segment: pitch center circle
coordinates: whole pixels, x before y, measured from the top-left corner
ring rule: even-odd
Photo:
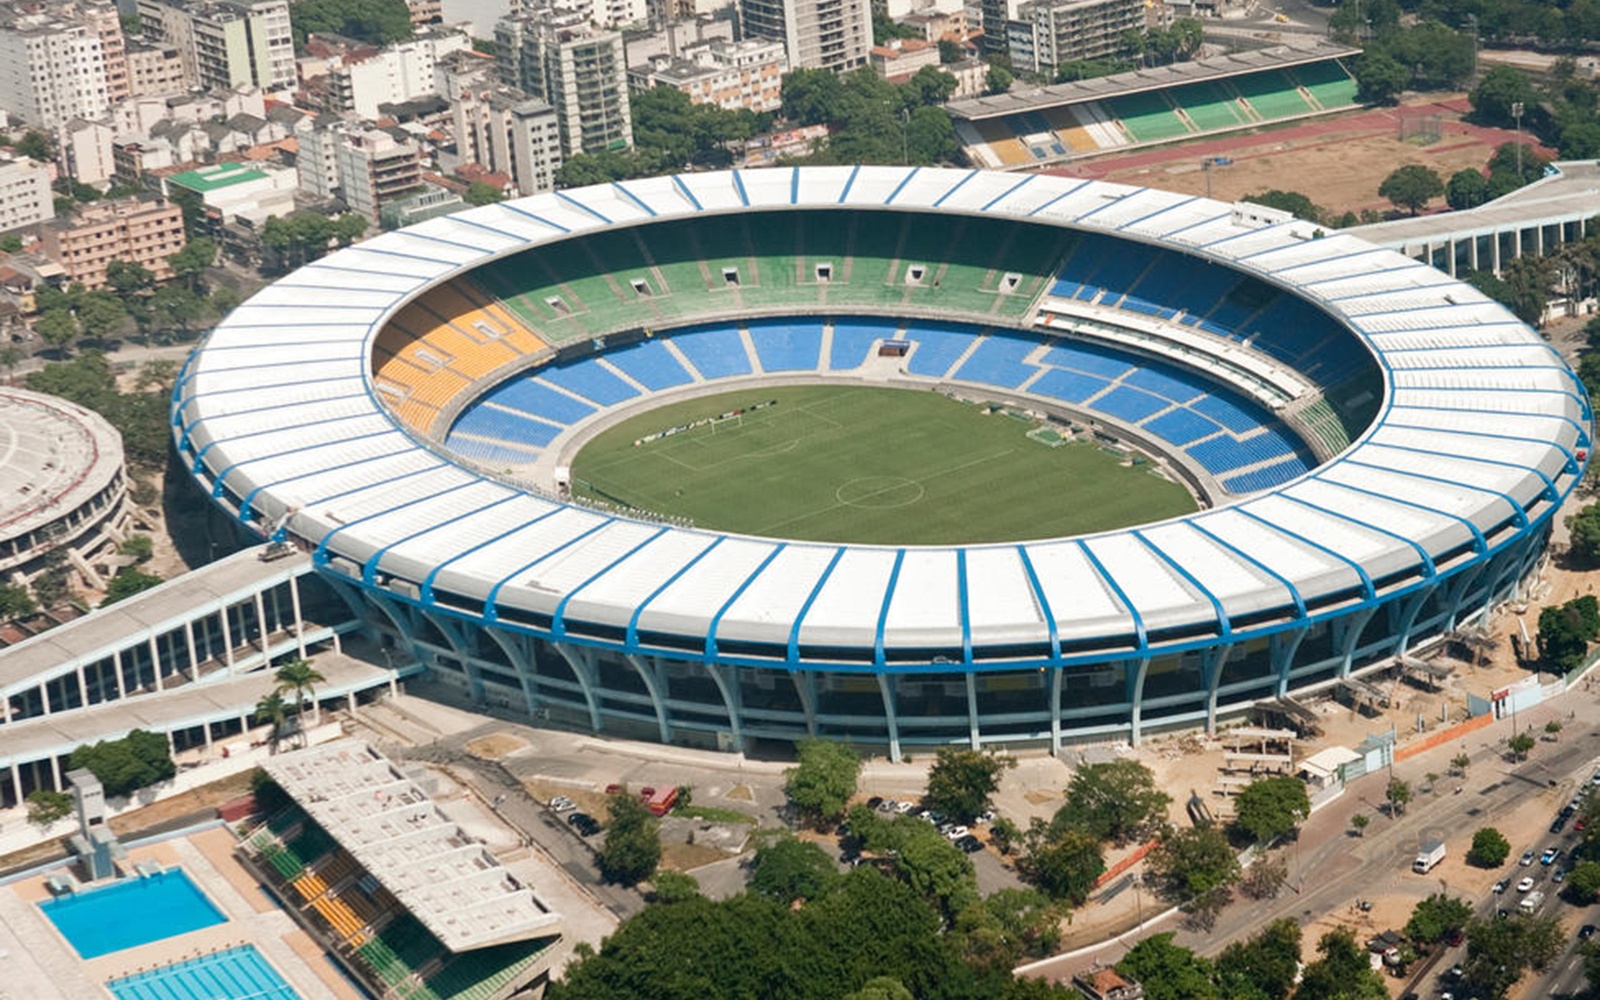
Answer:
[[[840,485],[836,491],[836,497],[840,503],[859,508],[886,509],[907,506],[920,501],[926,493],[923,486],[914,480],[893,476],[865,476],[851,479]]]

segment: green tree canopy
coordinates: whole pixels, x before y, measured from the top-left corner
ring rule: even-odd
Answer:
[[[1319,958],[1304,967],[1300,988],[1295,992],[1295,1000],[1388,1000],[1389,992],[1381,975],[1371,967],[1365,949],[1360,946],[1349,929],[1341,928],[1325,933],[1318,943]]]
[[[1445,194],[1447,203],[1453,210],[1462,210],[1476,207],[1488,201],[1488,182],[1483,173],[1476,169],[1468,168],[1452,174],[1447,184]]]
[[[1017,766],[1015,758],[968,748],[944,747],[937,751],[936,760],[929,770],[925,802],[931,808],[945,814],[954,822],[965,824],[970,823],[989,808],[991,797],[998,788],[1000,776],[1005,769]]]
[[[1357,97],[1364,102],[1374,104],[1392,104],[1397,102],[1399,96],[1406,88],[1410,79],[1410,71],[1388,53],[1381,50],[1368,50],[1356,58],[1352,65],[1352,73],[1357,83]]]
[[[123,798],[138,790],[171,778],[176,773],[167,738],[160,734],[136,729],[121,739],[80,746],[70,754],[68,765],[71,769],[88,768],[100,782],[107,798]]]
[[[1463,899],[1435,892],[1417,903],[1409,920],[1404,929],[1406,936],[1414,941],[1427,944],[1440,942],[1453,933],[1462,930],[1473,917],[1472,907]]]
[[[1065,790],[1065,802],[1053,819],[1053,824],[1079,827],[1098,839],[1110,840],[1120,844],[1152,834],[1163,823],[1171,798],[1156,787],[1153,774],[1147,767],[1130,758],[1106,763],[1085,765],[1077,770]]]
[[[647,880],[654,874],[661,857],[659,821],[639,798],[625,788],[608,797],[609,823],[598,859],[602,873],[610,880],[628,885]]]
[[[468,186],[463,198],[469,205],[478,206],[496,203],[502,200],[504,196],[500,190],[491,185],[481,181],[473,181]]]
[[[1088,831],[1068,825],[1047,824],[1036,819],[1027,836],[1024,852],[1017,864],[1018,871],[1027,882],[1053,898],[1080,905],[1086,900],[1096,881],[1106,870],[1100,841]]]
[[[105,596],[100,603],[101,608],[117,603],[145,590],[152,588],[163,582],[163,578],[158,575],[143,572],[132,567],[123,567],[112,577],[107,586]]]
[[[833,858],[817,844],[785,835],[758,847],[751,865],[751,876],[748,884],[751,891],[786,905],[797,899],[817,899],[841,879],[838,867]]]
[[[1506,837],[1493,827],[1483,827],[1475,832],[1467,857],[1468,863],[1486,868],[1496,868],[1503,864],[1512,847]]]
[[[848,801],[855,793],[862,761],[848,744],[831,740],[809,739],[797,743],[798,765],[785,771],[785,793],[792,808],[806,821],[818,824],[836,820],[845,810]]]
[[[74,798],[68,793],[41,788],[30,792],[26,798],[28,822],[44,827],[72,813]]]
[[[1310,814],[1310,803],[1304,782],[1293,776],[1275,776],[1256,780],[1242,790],[1235,800],[1235,824],[1259,843],[1266,843],[1288,835]]]
[[[1467,986],[1480,996],[1500,998],[1528,971],[1541,972],[1566,948],[1567,939],[1556,917],[1522,916],[1517,919],[1474,919],[1465,928],[1468,949],[1467,958],[1462,964]]]
[[[1135,944],[1115,967],[1120,974],[1137,980],[1143,987],[1146,1000],[1221,1000],[1213,980],[1214,969],[1210,962],[1173,943],[1174,934],[1169,932],[1146,937]]]
[[[1539,95],[1524,71],[1513,66],[1497,65],[1488,70],[1468,95],[1476,119],[1484,124],[1511,127],[1516,123],[1512,105],[1519,103],[1524,104],[1524,118],[1534,110],[1539,100]]]
[[[963,952],[967,960],[998,971],[1010,970],[1025,959],[1046,957],[1057,952],[1061,939],[1061,922],[1069,912],[1066,906],[1035,890],[1003,889],[969,905],[958,914],[952,933],[963,938]]]
[[[1216,960],[1216,976],[1225,996],[1233,1000],[1242,1000],[1253,995],[1261,1000],[1286,1000],[1293,988],[1299,969],[1301,942],[1301,927],[1291,918],[1282,918],[1274,921],[1258,934],[1248,939],[1235,941],[1226,946]]]
[[[1445,194],[1445,186],[1437,172],[1426,166],[1413,164],[1400,167],[1390,173],[1380,185],[1377,193],[1399,208],[1406,209],[1414,216],[1433,199]]]
[[[1592,905],[1600,896],[1600,862],[1590,861],[1582,861],[1573,867],[1567,877],[1566,891],[1575,903],[1585,906]]]
[[[1244,201],[1290,212],[1300,218],[1314,222],[1321,221],[1322,209],[1301,192],[1271,189],[1266,191],[1245,196]]]
[[[403,0],[296,0],[291,7],[291,20],[296,48],[303,48],[307,35],[313,33],[333,33],[376,45],[385,45],[412,37],[412,27],[409,9]]]
[[[1187,903],[1218,892],[1226,894],[1242,875],[1240,863],[1222,831],[1214,827],[1204,826],[1177,830],[1167,835],[1147,857],[1150,877],[1165,897],[1175,902]]]

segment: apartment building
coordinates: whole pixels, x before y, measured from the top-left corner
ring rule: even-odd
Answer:
[[[412,140],[399,138],[382,129],[325,115],[297,127],[298,151],[296,162],[300,190],[316,198],[341,197],[351,209],[377,224],[382,207],[406,196],[423,186],[421,148]]]
[[[372,53],[347,57],[342,65],[329,73],[329,97],[335,110],[351,110],[365,119],[377,118],[381,104],[398,104],[436,93],[435,67],[438,60],[453,52],[471,51],[471,39],[461,32],[436,29]]]
[[[781,42],[785,45],[789,66],[793,68],[821,68],[841,72],[865,66],[873,40],[870,0],[738,0],[738,12],[743,39],[757,38]]]
[[[115,259],[138,264],[148,269],[161,281],[174,275],[166,259],[187,245],[181,208],[162,199],[128,198],[88,203],[67,217],[58,218],[40,227],[43,252],[63,268],[69,281],[78,281],[91,290],[105,286],[107,266]]]
[[[505,18],[496,23],[497,67],[502,83],[548,103],[554,109],[560,129],[564,156],[626,148],[633,145],[625,52],[621,33],[596,28],[579,13],[562,13],[547,7],[512,18]]]
[[[226,89],[247,85],[278,93],[293,93],[297,82],[288,0],[138,0],[138,11],[146,38],[152,42],[177,49],[183,62],[186,83],[209,89]]]
[[[128,79],[121,32],[114,5],[101,0],[38,3],[19,1],[0,5],[0,108],[30,125],[54,132],[74,118],[98,118],[105,115],[113,102],[127,96]]]
[[[740,42],[715,41],[683,49],[678,57],[658,56],[645,65],[630,68],[630,81],[637,90],[668,85],[683,92],[695,103],[714,104],[730,110],[775,111],[781,106],[782,76],[789,69],[785,46],[779,42],[753,39]]]
[[[133,43],[128,45],[126,55],[130,87],[130,96],[138,97],[176,93],[184,89],[186,85],[183,60],[180,51],[174,46]]]
[[[0,233],[48,221],[54,217],[53,193],[51,189],[51,171],[49,167],[26,158],[0,157]]]
[[[1122,51],[1122,36],[1129,30],[1143,30],[1145,26],[1145,5],[1143,0],[1030,0],[1018,7],[1018,19],[1007,25],[1007,40],[1014,69],[1021,71],[1051,75],[1062,62],[1101,58]]]
[[[545,101],[530,98],[519,90],[500,86],[460,92],[452,102],[452,121],[458,163],[476,163],[490,171],[510,175],[519,195],[529,195],[553,190],[555,182],[555,173],[564,161],[559,124],[555,110]]]

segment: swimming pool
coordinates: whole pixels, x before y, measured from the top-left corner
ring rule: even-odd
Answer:
[[[78,892],[39,904],[41,909],[84,959],[89,959],[223,923],[226,918],[181,870],[173,869],[146,876],[125,878],[107,887]]]
[[[118,1000],[264,1000],[300,1000],[299,996],[253,946],[246,945],[111,981],[107,986]]]

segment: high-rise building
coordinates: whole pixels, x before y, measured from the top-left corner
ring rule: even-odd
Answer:
[[[70,281],[81,282],[91,290],[105,286],[107,266],[115,259],[138,264],[151,271],[161,281],[174,275],[167,258],[187,245],[180,206],[161,199],[129,198],[85,204],[70,216],[59,218],[40,229],[44,253],[62,266]]]
[[[628,148],[632,143],[626,61],[622,34],[593,27],[581,13],[561,13],[546,7],[497,22],[495,33],[499,74],[502,82],[552,106],[559,125],[564,156]]]
[[[865,66],[873,40],[870,0],[739,0],[738,7],[742,36],[784,42],[790,68],[822,68],[839,72]]]
[[[553,189],[556,173],[563,161],[559,124],[554,109],[546,102],[528,97],[520,91],[502,86],[478,91],[462,91],[452,102],[453,125],[458,157],[461,163],[477,163],[490,170],[510,175],[520,195],[532,195]]]
[[[380,104],[397,104],[435,93],[435,63],[450,52],[471,50],[471,40],[459,31],[435,29],[420,33],[417,37],[391,45],[364,58],[346,57],[344,64],[330,74],[330,95],[337,110],[351,110],[363,118],[374,119],[378,117]]]
[[[377,223],[383,206],[409,194],[423,185],[421,149],[414,141],[362,123],[325,115],[297,126],[298,152],[296,162],[300,190],[316,198],[341,197],[350,209]]]
[[[169,45],[149,45],[136,43],[128,46],[126,55],[130,84],[130,95],[135,97],[170,94],[184,89],[186,81],[184,73],[182,56],[176,47]]]
[[[119,96],[127,96],[127,72],[115,7],[107,2],[69,2],[0,4],[0,109],[11,113],[28,124],[54,132],[74,118],[100,118],[107,113],[114,97],[108,81],[107,46],[114,48]]]
[[[1131,30],[1142,30],[1145,26],[1145,5],[1143,0],[1029,0],[1018,7],[1018,18],[1008,24],[1007,39],[1013,66],[1018,71],[1052,75],[1061,63],[1076,60],[1096,59],[1118,53],[1123,47],[1122,35]]]
[[[25,158],[0,158],[0,233],[50,220],[55,216],[50,170],[47,166]]]
[[[179,49],[188,82],[208,89],[225,89],[249,85],[270,92],[293,92],[297,81],[288,0],[138,0],[138,11],[147,40]]]

